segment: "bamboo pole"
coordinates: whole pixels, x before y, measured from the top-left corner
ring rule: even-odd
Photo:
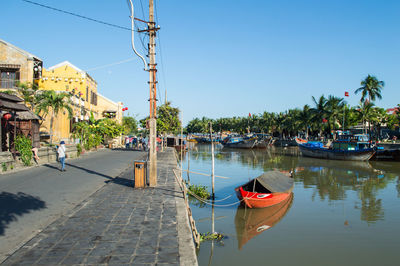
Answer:
[[[210,121],[210,134],[211,146],[212,164],[212,170],[211,174],[212,182],[212,199],[215,199],[215,180],[214,167],[215,163],[214,152],[214,148],[212,132],[212,124]]]

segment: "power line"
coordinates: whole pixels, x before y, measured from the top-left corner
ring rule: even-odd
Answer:
[[[117,28],[125,30],[132,31],[132,29],[122,26],[95,19],[81,15],[67,11],[56,8],[49,6],[45,5],[35,2],[27,0],[22,0],[22,1],[35,5],[45,8],[63,13],[77,17],[88,20],[94,22]]]
[[[167,89],[167,84],[166,79],[165,68],[163,62],[163,58],[161,45],[160,32],[158,35],[158,45],[160,53],[160,58],[162,73],[163,80],[164,86],[164,91],[168,90]],[[157,24],[158,24],[158,20],[157,5],[157,0],[155,0],[155,15]],[[166,98],[165,101],[167,100]],[[161,102],[161,99],[160,100]]]

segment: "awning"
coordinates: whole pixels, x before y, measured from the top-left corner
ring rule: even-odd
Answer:
[[[260,176],[255,179],[259,182],[259,183],[270,191],[273,192],[284,192],[292,188],[294,183],[292,178],[280,172],[275,170],[276,171],[272,171],[266,172]]]
[[[14,111],[29,111],[29,108],[26,106],[22,104],[19,104],[8,101],[2,100],[0,100],[0,108],[1,110]]]

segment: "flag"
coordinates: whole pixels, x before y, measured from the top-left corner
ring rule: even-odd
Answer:
[[[349,92],[346,91],[345,94],[346,97],[349,97]]]
[[[251,117],[251,113],[249,113],[249,119]]]

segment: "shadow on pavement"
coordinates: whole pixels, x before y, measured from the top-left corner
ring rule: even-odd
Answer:
[[[41,209],[46,208],[46,203],[39,198],[20,192],[16,194],[11,193],[7,192],[2,192],[0,195],[0,236],[4,235],[5,229],[10,222],[16,221],[18,216],[21,216],[27,213],[29,213],[33,210],[37,210]]]
[[[65,165],[70,167],[85,171],[86,172],[91,174],[98,175],[104,177],[108,179],[113,179],[113,177],[108,175],[103,174],[99,172],[94,171],[86,168],[82,167],[69,163],[65,163]],[[60,169],[59,167],[48,164],[44,164],[43,166],[54,169],[60,171]],[[68,168],[66,168],[66,169],[68,173]]]
[[[130,148],[126,149],[128,148],[114,148],[111,150],[116,151],[124,151],[128,152],[130,151],[134,151],[147,152],[142,149],[132,148]]]

